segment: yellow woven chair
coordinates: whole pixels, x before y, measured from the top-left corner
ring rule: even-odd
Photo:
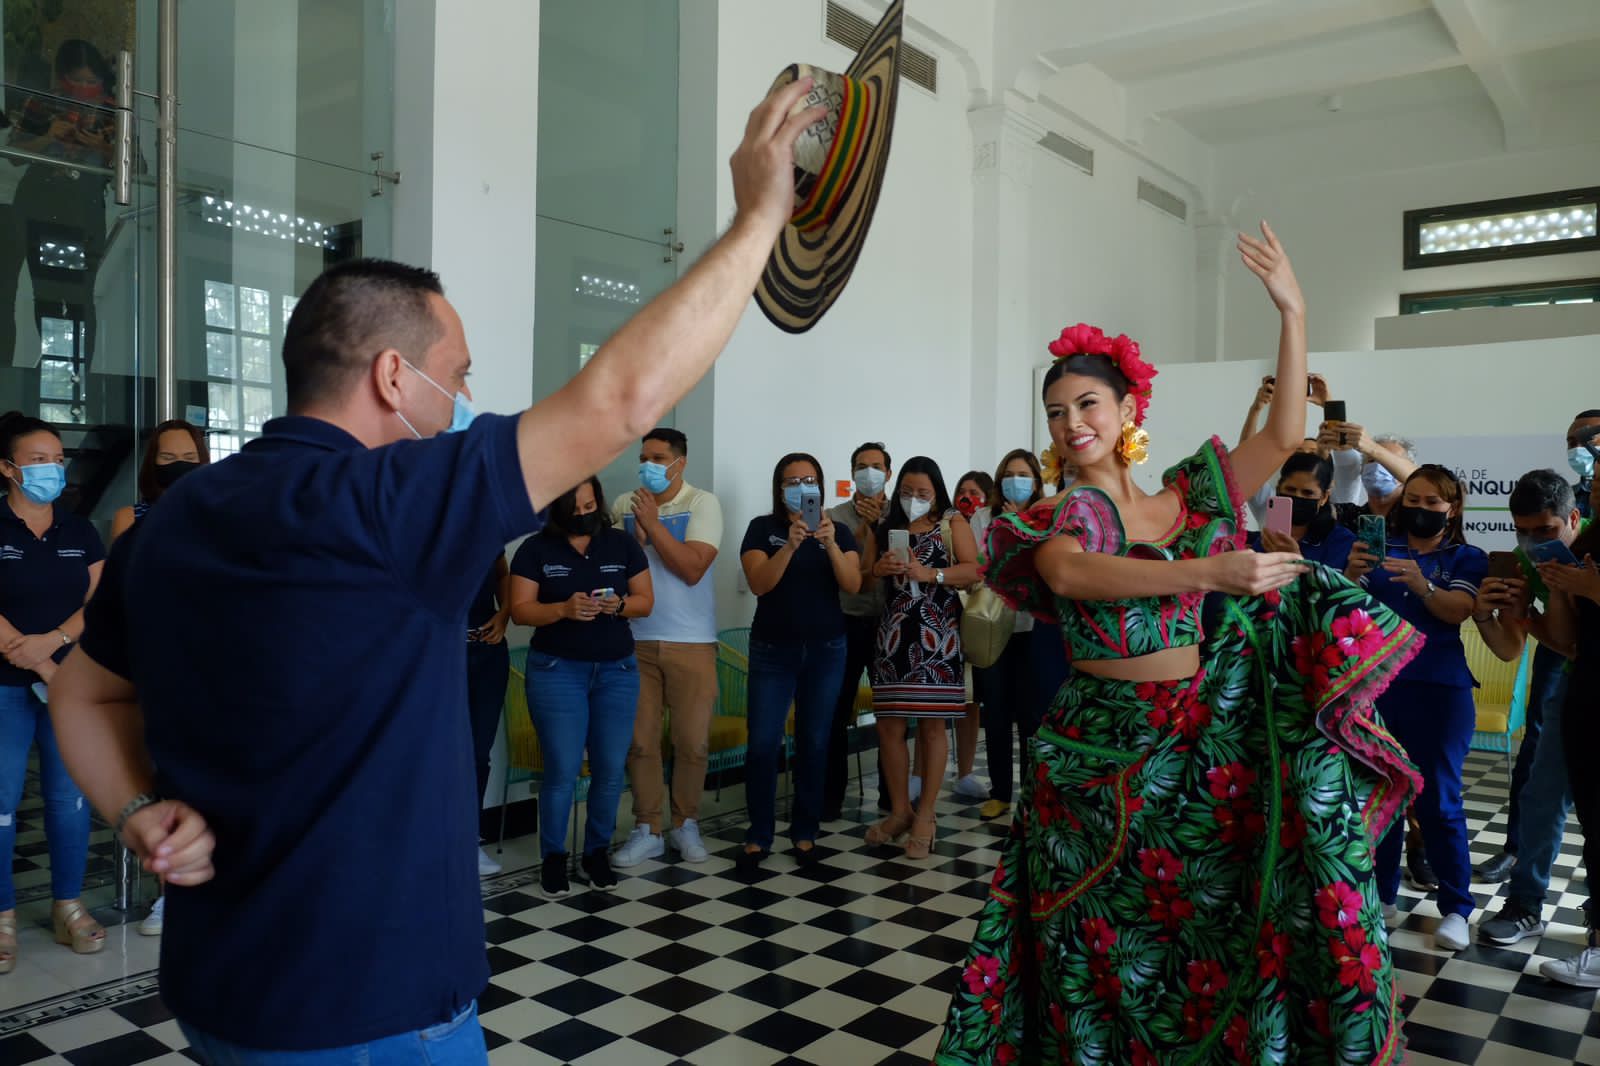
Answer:
[[[1468,666],[1480,686],[1474,690],[1476,722],[1471,744],[1472,750],[1501,753],[1505,756],[1508,778],[1513,770],[1513,746],[1521,737],[1525,725],[1530,675],[1530,644],[1525,642],[1520,656],[1512,662],[1503,661],[1486,646],[1475,625],[1468,623],[1461,628]]]

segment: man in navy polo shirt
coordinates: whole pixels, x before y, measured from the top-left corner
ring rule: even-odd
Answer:
[[[474,1004],[488,977],[475,855],[477,817],[462,630],[484,566],[507,541],[540,527],[539,509],[630,447],[705,374],[733,330],[793,204],[793,140],[822,110],[789,113],[810,85],[808,78],[772,93],[755,111],[731,163],[737,211],[732,227],[681,280],[638,313],[561,391],[520,415],[470,417],[464,328],[430,272],[369,260],[336,266],[311,285],[296,307],[283,343],[290,416],[274,420],[235,457],[186,477],[112,553],[81,644],[52,685],[52,711],[64,758],[89,797],[148,868],[171,884],[161,965],[162,994],[204,1060],[229,1063],[486,1062]]]

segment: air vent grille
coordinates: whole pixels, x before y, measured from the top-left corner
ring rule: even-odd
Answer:
[[[825,30],[827,38],[854,51],[859,51],[869,38],[875,24],[839,4],[827,0],[825,7]],[[938,59],[929,53],[903,41],[900,62],[902,78],[934,93],[938,92]]]
[[[1087,146],[1049,130],[1037,143],[1042,147],[1090,175],[1094,174],[1094,151]]]
[[[1182,198],[1150,181],[1141,178],[1138,182],[1137,195],[1138,199],[1168,214],[1181,221],[1186,221],[1188,204]]]

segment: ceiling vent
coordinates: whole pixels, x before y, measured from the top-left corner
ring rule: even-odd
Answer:
[[[835,2],[827,0],[825,7],[825,32],[827,38],[855,52],[859,51],[868,41],[875,24]],[[902,40],[900,60],[901,78],[936,94],[938,87],[938,61],[933,55]]]
[[[1138,199],[1181,221],[1186,221],[1188,205],[1181,197],[1145,179],[1138,179],[1137,195]]]
[[[1094,175],[1094,150],[1085,145],[1065,137],[1053,131],[1049,131],[1036,143],[1087,174]]]

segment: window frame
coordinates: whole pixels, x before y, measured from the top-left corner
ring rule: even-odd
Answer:
[[[1555,294],[1565,291],[1591,290],[1596,304],[1600,304],[1600,276],[1543,282],[1517,283],[1399,294],[1399,314],[1403,316],[1457,310],[1510,305],[1487,303],[1469,303],[1464,306],[1421,308],[1416,305],[1457,299],[1470,301],[1474,298],[1489,297],[1508,297],[1520,295]],[[1552,300],[1541,306],[1554,306],[1556,301]]]
[[[1592,203],[1600,207],[1600,185],[1545,193],[1409,210],[1403,213],[1403,269],[1407,270],[1558,254],[1566,254],[1600,250],[1600,229],[1594,237],[1575,238],[1423,255],[1420,248],[1420,230],[1425,224],[1491,215],[1563,208]]]

